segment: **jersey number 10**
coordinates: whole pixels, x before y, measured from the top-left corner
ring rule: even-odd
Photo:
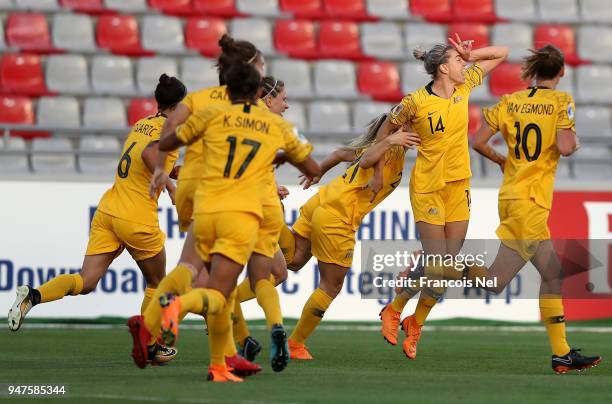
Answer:
[[[525,126],[525,127],[521,135],[521,128],[519,122],[515,122],[514,126],[516,129],[516,135],[515,156],[517,160],[521,160],[519,145],[522,146],[522,150],[525,156],[526,160],[530,162],[537,160],[540,155],[542,146],[542,133],[540,128],[537,124],[531,123]],[[535,151],[531,155],[528,146],[528,138],[531,131],[535,131],[536,139],[536,146]]]

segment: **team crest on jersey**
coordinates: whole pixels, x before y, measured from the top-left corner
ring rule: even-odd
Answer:
[[[429,209],[428,214],[434,216],[434,215],[438,215],[438,211],[437,208],[433,207]]]
[[[570,120],[573,120],[574,118],[574,109],[572,104],[568,104],[567,113],[568,116]]]
[[[453,101],[454,103],[455,104],[456,104],[462,101],[462,96],[455,96]]]

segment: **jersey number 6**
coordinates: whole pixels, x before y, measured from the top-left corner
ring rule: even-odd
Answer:
[[[133,142],[128,148],[122,156],[119,162],[117,169],[117,173],[119,177],[123,179],[128,177],[129,171],[131,164],[131,157],[129,154],[132,149],[136,144],[138,142]]]
[[[249,146],[252,148],[241,165],[236,173],[233,178],[236,179],[240,178],[254,158],[258,151],[262,143],[249,139],[244,139],[241,144]],[[224,173],[224,177],[230,177],[230,174],[237,146],[237,138],[234,136],[228,136],[226,140],[229,144],[229,152],[227,161],[225,166]]]

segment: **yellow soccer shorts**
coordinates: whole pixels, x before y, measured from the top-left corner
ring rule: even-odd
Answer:
[[[449,222],[468,221],[470,218],[470,207],[471,203],[470,186],[470,179],[465,179],[446,183],[445,187],[437,191],[426,193],[415,193],[411,182],[410,187],[410,198],[415,222],[423,222],[435,225],[444,225]]]
[[[537,204],[531,199],[517,199],[515,200],[499,200],[498,208],[500,223],[496,231],[496,233],[501,242],[509,248],[515,250],[525,261],[529,261],[535,253],[540,241],[550,239],[550,235],[548,224],[549,210]]]
[[[196,178],[190,178],[188,179],[179,179],[175,197],[175,203],[179,221],[179,227],[180,231],[185,232],[187,231],[189,226],[193,219],[194,201],[195,193],[200,180]]]
[[[312,223],[310,239],[312,255],[322,262],[334,264],[349,268],[352,264],[355,242],[355,232],[350,225],[345,223],[339,218],[324,208],[320,206],[315,209],[311,219]]]
[[[136,262],[150,258],[161,252],[164,247],[165,235],[158,226],[149,226],[118,218],[97,210],[94,216],[91,224],[90,235],[86,255],[94,255],[118,251],[120,253],[121,249],[125,247]]]
[[[320,198],[318,193],[310,198],[300,209],[300,214],[295,222],[292,227],[293,231],[304,238],[310,239],[311,235],[312,223],[312,217],[315,210],[320,204]]]
[[[204,262],[210,262],[212,254],[219,254],[224,256],[241,265],[246,265],[253,251],[258,235],[260,224],[260,218],[251,212],[230,211],[228,212],[220,212],[197,214],[194,217],[194,229],[196,246],[196,250]]]
[[[283,210],[280,205],[264,205],[263,207],[263,221],[262,221],[254,248],[255,253],[271,258],[273,257],[278,249],[278,243],[282,227],[285,226]]]

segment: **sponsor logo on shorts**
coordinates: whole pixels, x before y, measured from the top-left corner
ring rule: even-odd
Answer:
[[[437,208],[433,207],[429,209],[428,212],[429,215],[438,215],[438,211]]]
[[[347,259],[351,259],[353,258],[354,250],[350,250],[346,253],[345,258]]]

